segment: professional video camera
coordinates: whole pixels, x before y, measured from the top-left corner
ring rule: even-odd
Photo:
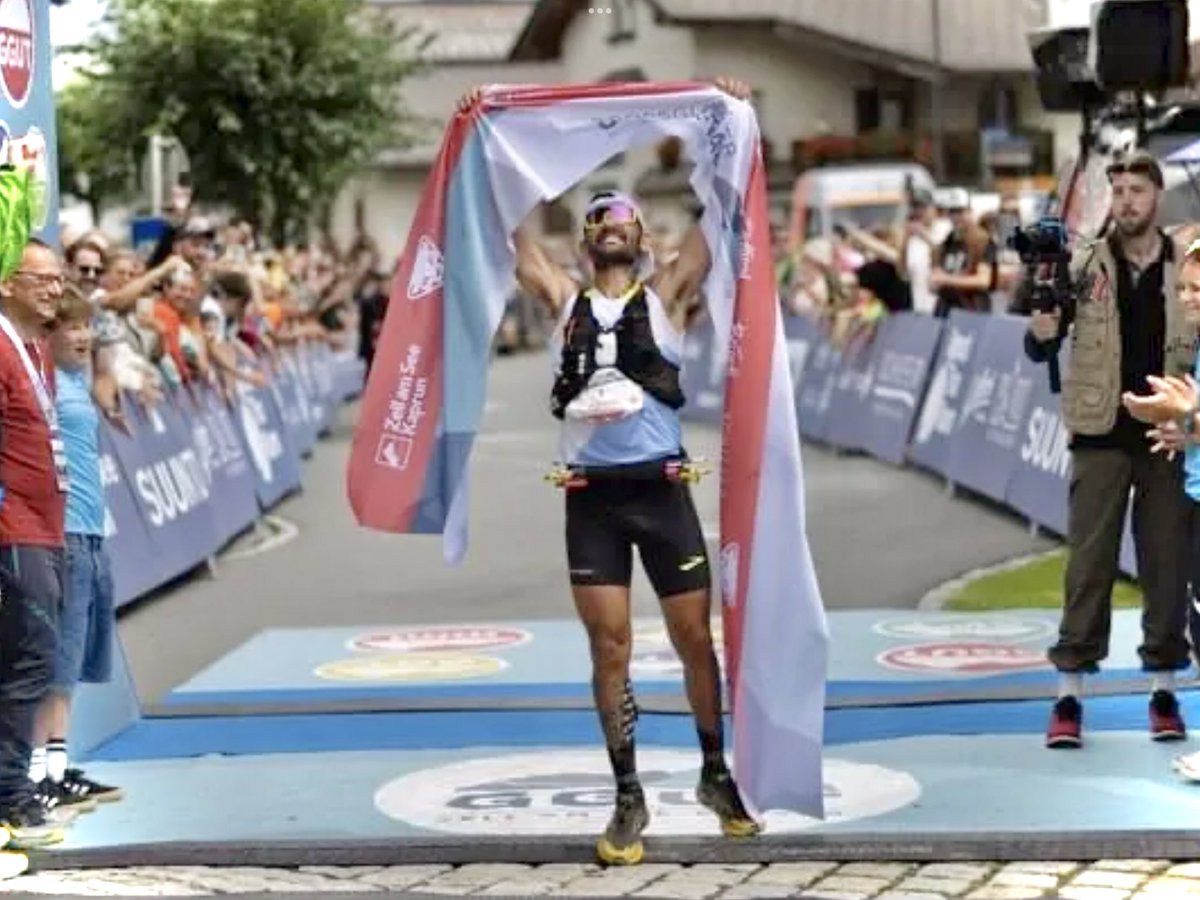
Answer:
[[[1068,232],[1065,224],[1059,217],[1043,217],[1029,228],[1015,230],[1007,243],[1019,256],[1025,268],[1025,287],[1030,297],[1029,305],[1032,312],[1050,313],[1058,308],[1069,318],[1073,312],[1075,292],[1070,275],[1070,252],[1068,248]],[[1058,357],[1059,345],[1056,341],[1047,361],[1051,393],[1058,394],[1061,390],[1061,377]]]

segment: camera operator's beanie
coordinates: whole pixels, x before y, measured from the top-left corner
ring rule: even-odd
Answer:
[[[7,280],[18,267],[33,229],[32,180],[32,170],[5,166],[0,169],[0,281]]]

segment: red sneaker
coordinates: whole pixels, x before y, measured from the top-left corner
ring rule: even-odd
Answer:
[[[1046,736],[1046,747],[1054,749],[1063,749],[1078,748],[1082,746],[1081,728],[1082,724],[1082,706],[1078,699],[1072,696],[1066,696],[1058,700],[1053,708]]]
[[[1150,729],[1152,740],[1161,742],[1185,740],[1186,736],[1186,727],[1181,715],[1178,702],[1174,694],[1166,690],[1157,690],[1152,694],[1149,705],[1149,713]]]

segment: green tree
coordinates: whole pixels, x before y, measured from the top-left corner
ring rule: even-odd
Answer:
[[[76,80],[57,92],[56,103],[59,179],[63,191],[69,191],[90,204],[94,217],[99,218],[104,201],[123,198],[130,190],[134,182],[138,149],[128,142],[113,140],[110,136],[123,114],[121,106],[112,104],[101,82]],[[126,134],[131,133],[123,128],[115,133]]]
[[[83,49],[89,60],[83,78],[100,101],[87,132],[106,134],[134,158],[144,151],[147,136],[155,133],[175,136],[188,155],[198,200],[228,204],[280,242],[300,235],[307,223],[325,211],[346,179],[385,146],[404,146],[414,139],[418,122],[403,106],[399,85],[418,66],[408,38],[383,11],[360,0],[110,0],[102,29]]]

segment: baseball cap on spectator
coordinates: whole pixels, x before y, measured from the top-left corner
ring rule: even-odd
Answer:
[[[938,190],[934,197],[938,207],[949,212],[961,212],[970,209],[970,194],[965,188],[944,188]]]
[[[216,229],[212,222],[206,218],[201,216],[197,216],[189,219],[179,231],[179,237],[188,238],[195,238],[214,239],[216,234]]]

